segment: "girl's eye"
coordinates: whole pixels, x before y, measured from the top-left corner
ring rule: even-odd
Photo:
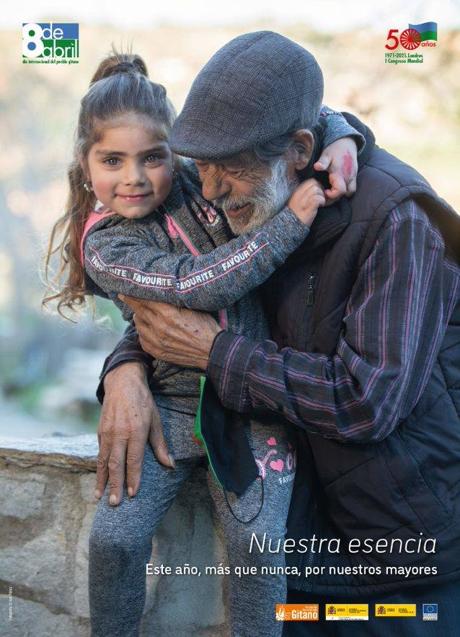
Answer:
[[[103,160],[104,165],[105,164],[109,166],[117,166],[120,160],[116,157],[109,157]]]
[[[162,157],[160,155],[154,154],[148,154],[150,155],[146,156],[145,161],[148,163],[156,163],[160,161],[161,161]]]

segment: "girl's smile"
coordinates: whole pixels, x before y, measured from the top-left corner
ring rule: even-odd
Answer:
[[[142,201],[147,197],[148,197],[154,193],[152,192],[148,192],[150,193],[126,195],[118,193],[115,195],[120,198],[127,202],[138,202]]]

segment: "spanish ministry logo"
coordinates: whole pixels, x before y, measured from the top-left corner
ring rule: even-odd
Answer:
[[[407,28],[401,31],[398,29],[389,29],[386,40],[385,47],[385,63],[396,64],[414,64],[423,63],[424,57],[422,50],[425,51],[429,48],[435,48],[437,45],[437,22],[426,22],[419,24],[409,24]]]
[[[326,604],[325,611],[325,617],[326,621],[338,621],[342,620],[349,621],[358,620],[365,621],[369,620],[369,604]]]
[[[375,617],[416,617],[416,604],[375,604]]]
[[[79,62],[79,27],[78,23],[36,23],[31,22],[22,24],[22,56],[24,64],[74,64]]]

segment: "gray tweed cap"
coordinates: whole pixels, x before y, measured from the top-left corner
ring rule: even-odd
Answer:
[[[242,35],[232,40],[215,53],[196,78],[191,88],[182,111],[174,124],[170,137],[171,148],[178,154],[198,159],[221,159],[252,148],[257,145],[290,131],[314,126],[318,120],[323,94],[323,78],[321,70],[313,55],[305,49],[282,35],[267,30]]]

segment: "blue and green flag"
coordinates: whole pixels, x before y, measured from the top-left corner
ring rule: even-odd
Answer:
[[[433,40],[437,41],[437,22],[426,22],[419,24],[409,24],[409,28],[418,31],[421,37],[421,41]]]

